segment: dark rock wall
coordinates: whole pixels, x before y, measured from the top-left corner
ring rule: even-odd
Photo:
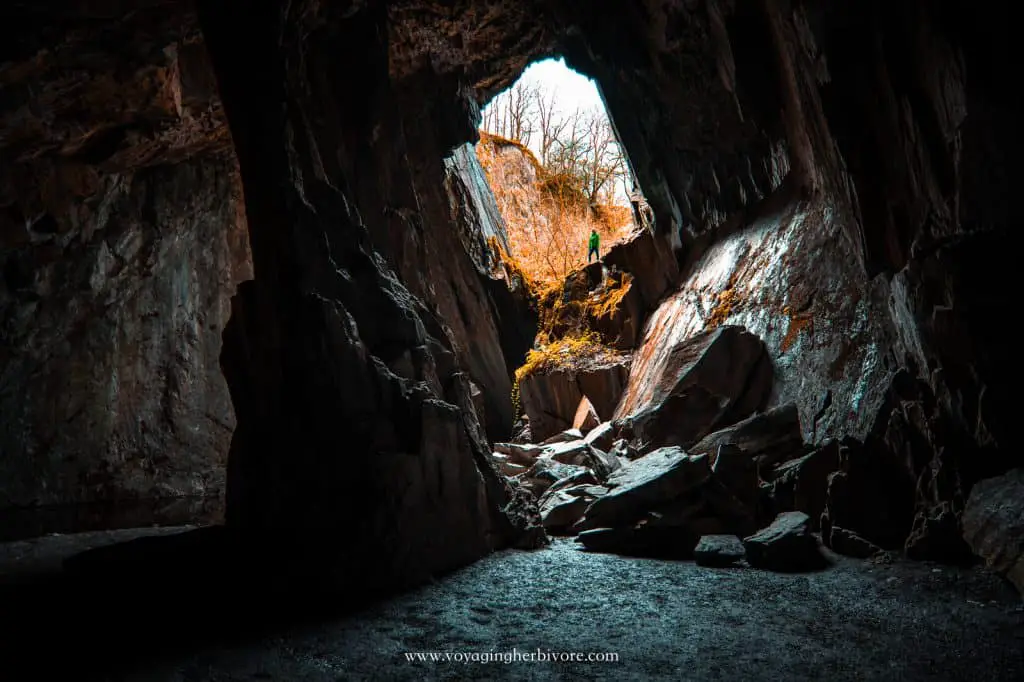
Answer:
[[[73,14],[65,17],[76,29],[56,32],[50,45],[6,42],[7,49],[23,48],[25,61],[0,65],[0,439],[0,521],[4,537],[117,525],[215,518],[223,511],[226,459],[235,417],[219,364],[220,336],[230,314],[229,299],[235,285],[250,276],[246,225],[240,202],[240,185],[212,78],[194,19],[157,7],[143,7],[128,20],[88,23]],[[31,17],[23,17],[22,27],[30,37]],[[183,498],[210,498],[197,505]]]
[[[536,508],[515,504],[516,494],[493,467],[473,405],[469,378],[458,369],[452,336],[437,313],[402,284],[392,267],[401,269],[405,256],[390,250],[390,235],[372,234],[372,210],[414,201],[414,184],[403,158],[401,109],[389,103],[387,14],[372,8],[350,17],[312,12],[313,6],[297,2],[286,12],[239,2],[204,4],[201,15],[236,147],[245,189],[255,276],[233,300],[233,317],[225,333],[222,360],[238,419],[230,453],[227,524],[238,530],[281,533],[305,546],[304,578],[338,588],[403,583],[473,560],[493,547],[521,539],[536,518]],[[373,130],[386,145],[369,169],[355,168],[362,146],[374,142]],[[240,10],[250,17],[252,30],[240,35],[235,24]],[[398,205],[398,220],[414,219],[407,203]],[[437,254],[450,268],[457,265],[456,253]],[[433,201],[446,201],[438,182]],[[430,161],[442,170],[441,155]],[[395,199],[374,202],[374,194]]]
[[[916,483],[916,519],[906,548],[915,556],[944,559],[962,549],[957,521],[971,487],[982,477],[1000,473],[1013,462],[1006,451],[1013,392],[1006,364],[1011,356],[1009,337],[993,324],[1006,304],[1012,266],[1008,232],[1020,217],[1006,193],[1012,166],[1005,161],[1021,151],[1019,127],[1010,122],[1020,115],[1020,97],[1000,85],[1009,46],[1006,7],[991,3],[869,3],[845,10],[820,2],[796,7],[788,34],[795,64],[800,58],[815,57],[820,69],[812,81],[810,69],[803,70],[804,124],[817,148],[832,149],[842,165],[818,163],[824,187],[837,195],[844,188],[857,223],[865,272],[891,279],[889,315],[900,341],[899,365],[917,380],[910,388],[893,383],[887,403],[881,408],[869,446],[887,451],[907,468]]]

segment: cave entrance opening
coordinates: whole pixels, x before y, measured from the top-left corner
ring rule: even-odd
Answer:
[[[640,225],[649,224],[650,213],[598,88],[594,80],[571,69],[562,58],[548,58],[529,65],[512,86],[496,95],[484,106],[476,151],[505,224],[509,254],[528,276],[541,285],[557,284],[593,259],[592,247],[596,241],[597,259],[614,243],[630,236]]]
[[[518,276],[530,291],[537,313],[537,332],[532,345],[513,375],[514,436],[536,443],[560,431],[571,440],[576,420],[570,414],[543,420],[538,417],[537,386],[551,370],[564,370],[575,376],[600,365],[614,374],[638,341],[639,289],[633,286],[633,276],[625,270],[616,245],[633,240],[646,229],[653,229],[653,217],[596,81],[567,67],[564,58],[549,58],[531,63],[510,87],[494,96],[483,109],[476,154],[500,212],[506,239],[500,254],[510,282]],[[562,397],[567,407],[597,423],[610,421],[617,399],[602,386]]]

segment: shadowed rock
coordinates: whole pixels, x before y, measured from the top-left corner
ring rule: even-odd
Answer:
[[[593,428],[585,437],[584,441],[589,444],[604,451],[608,451],[612,449],[614,434],[614,428],[611,422],[605,422]]]
[[[609,477],[607,485],[611,488],[609,493],[596,501],[587,511],[586,516],[579,525],[580,530],[599,527],[620,525],[640,518],[645,511],[672,501],[705,482],[710,475],[707,456],[692,457],[676,446],[655,451],[623,467]]]
[[[810,533],[809,517],[802,512],[785,512],[778,515],[771,525],[755,534],[744,539],[743,543],[748,561],[752,566],[779,571],[801,571],[819,569],[827,565],[827,561],[819,548],[817,538]]]
[[[963,536],[976,554],[984,559],[988,565],[1006,576],[1024,596],[1024,509],[1020,503],[1024,498],[1024,468],[1017,468],[1002,476],[984,480],[976,484],[972,490],[963,514]]]
[[[737,565],[744,559],[746,551],[739,537],[732,535],[706,535],[701,537],[694,551],[694,560],[699,565],[709,567],[728,567]]]
[[[884,551],[881,548],[853,532],[837,526],[832,526],[829,537],[829,547],[838,554],[859,558],[868,558]]]
[[[772,481],[767,486],[770,499],[776,512],[795,510],[804,512],[810,517],[812,530],[819,528],[821,515],[825,507],[829,476],[839,468],[839,443],[832,441],[806,455],[784,463],[764,475]]]
[[[714,456],[720,446],[730,444],[741,448],[750,458],[756,462],[762,474],[777,463],[800,455],[803,451],[803,443],[798,412],[794,404],[786,404],[759,414],[753,415],[735,424],[711,433],[689,448],[690,453],[699,454],[705,453]]]

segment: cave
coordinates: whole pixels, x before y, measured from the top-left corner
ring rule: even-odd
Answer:
[[[1024,464],[1008,439],[1015,406],[1009,307],[1012,225],[1021,222],[1010,195],[1022,113],[1012,74],[1010,8],[999,2],[700,1],[314,0],[146,0],[136,3],[47,0],[0,8],[0,592],[5,670],[132,679],[364,679],[590,677],[792,679],[1020,679],[1024,608]],[[596,83],[652,218],[631,238],[566,277],[552,302],[615,294],[607,316],[586,320],[612,350],[582,370],[533,362],[569,336],[512,265],[503,220],[476,154],[483,107],[537,61],[556,56]]]

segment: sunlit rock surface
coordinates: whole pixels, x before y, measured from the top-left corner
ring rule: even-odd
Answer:
[[[459,218],[456,223],[460,229],[464,247],[481,271],[489,273],[495,266],[493,253],[487,242],[493,238],[507,253],[509,246],[504,222],[490,185],[477,157],[474,144],[466,143],[456,148],[445,161],[446,176],[445,181],[452,213]]]
[[[685,339],[721,324],[740,324],[765,341],[774,366],[775,388],[771,404],[796,403],[805,440],[816,443],[838,434],[866,435],[879,407],[892,363],[890,327],[885,309],[885,284],[858,284],[865,280],[845,242],[834,211],[824,204],[802,204],[795,209],[760,218],[748,227],[712,246],[697,262],[681,287],[654,312],[645,328],[643,343],[635,353],[628,386],[617,411],[621,415],[642,402],[660,379],[670,350]]]

